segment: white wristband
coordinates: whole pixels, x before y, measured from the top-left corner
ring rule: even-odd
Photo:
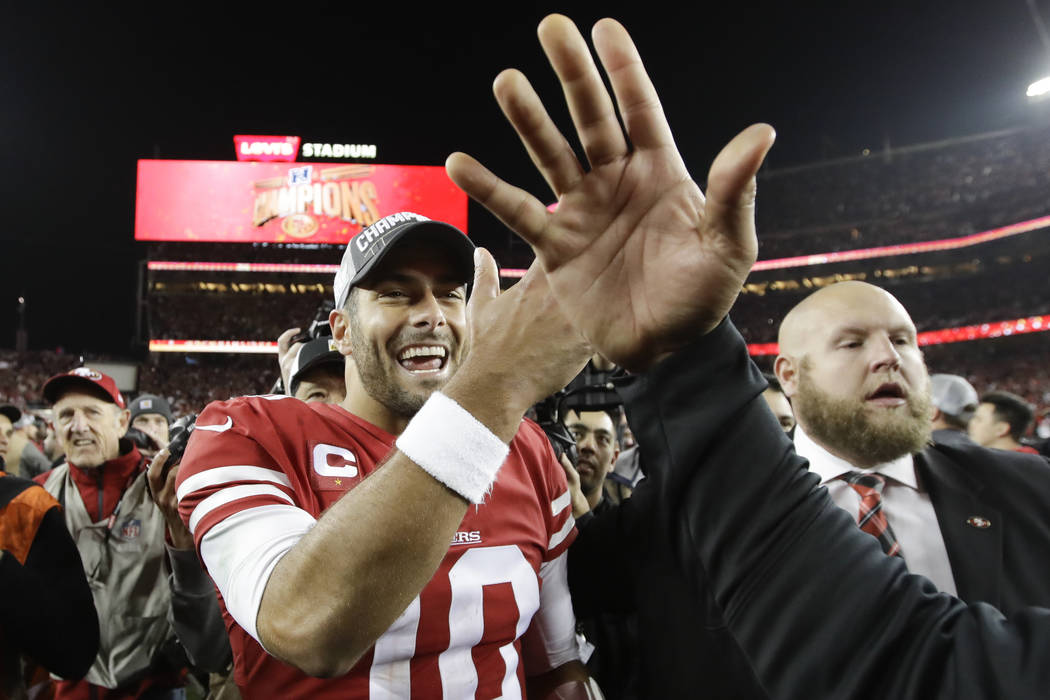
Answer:
[[[484,425],[452,399],[435,391],[411,420],[396,442],[396,447],[427,473],[474,504],[481,504],[494,481],[497,473],[509,454],[509,448]]]

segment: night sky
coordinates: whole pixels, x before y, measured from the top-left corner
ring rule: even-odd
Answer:
[[[507,179],[547,198],[549,194],[491,97],[491,80],[505,66],[524,69],[563,129],[569,126],[559,89],[535,39],[535,25],[550,10],[566,12],[587,30],[599,16],[615,16],[632,32],[656,85],[688,166],[700,181],[721,145],[749,123],[767,120],[780,134],[768,164],[774,168],[873,150],[1021,125],[1038,117],[1024,96],[1026,85],[1050,71],[1050,61],[1023,0],[832,3],[737,2],[731,11],[714,3],[602,3],[569,5],[488,3],[471,12],[456,3],[442,3],[416,14],[404,3],[369,3],[372,9],[357,11],[352,4],[286,3],[280,11],[257,9],[230,16],[117,12],[97,6],[90,12],[48,2],[22,12],[9,3],[0,17],[0,181],[3,193],[0,265],[0,348],[13,347],[18,295],[27,296],[30,346],[126,353],[131,339],[137,262],[147,249],[133,240],[135,167],[138,158],[232,160],[234,134],[295,134],[311,141],[377,144],[380,164],[440,164],[453,149],[470,152]],[[476,232],[495,229],[487,212],[471,206],[471,226]]]

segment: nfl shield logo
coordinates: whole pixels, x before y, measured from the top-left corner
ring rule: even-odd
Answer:
[[[130,519],[124,523],[121,529],[122,536],[126,539],[135,539],[141,534],[141,521],[138,519]]]

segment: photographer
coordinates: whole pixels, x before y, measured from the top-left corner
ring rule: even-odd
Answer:
[[[61,680],[56,687],[56,699],[98,697],[104,700],[138,697],[182,697],[188,654],[195,654],[172,617],[180,617],[199,627],[209,619],[221,622],[214,593],[196,561],[190,540],[186,551],[186,529],[177,516],[172,520],[157,482],[147,489],[146,461],[135,444],[126,437],[131,415],[113,378],[90,368],[82,367],[50,378],[41,391],[53,406],[56,431],[68,461],[35,479],[62,505],[63,522],[75,541],[89,581],[100,625],[98,653],[83,680]],[[174,503],[173,475],[168,485],[168,503]],[[138,431],[139,437],[152,443],[154,439]],[[156,494],[159,507],[150,499]]]
[[[629,540],[609,532],[610,537],[586,537],[593,523],[598,522],[598,533],[608,530],[600,523],[619,509],[618,502],[608,497],[605,487],[620,450],[622,408],[620,399],[610,381],[618,369],[596,354],[581,373],[564,389],[535,407],[537,416],[566,472],[576,524],[585,546],[578,551],[575,543],[569,550],[569,577],[570,593],[578,621],[577,631],[586,640],[581,646],[581,657],[608,700],[630,700],[640,697],[637,622],[633,607],[633,586],[626,570],[611,576],[627,559],[627,553],[618,551],[621,546],[629,546]],[[629,587],[621,592],[616,585],[625,583]]]
[[[280,381],[274,388],[273,393],[285,393],[306,402],[340,403],[344,400],[346,392],[344,374],[346,361],[338,351],[333,340],[328,317],[334,306],[331,301],[322,301],[307,331],[303,331],[299,328],[286,329],[278,338],[278,363],[280,370]]]
[[[282,368],[282,382],[287,375],[287,394],[306,402],[341,403],[345,397],[346,391],[344,376],[344,358],[335,348],[331,337],[321,337],[301,342],[287,343],[280,352],[279,363]],[[281,339],[285,339],[289,331],[281,335]]]
[[[130,419],[130,427],[138,430],[152,438],[158,449],[170,441],[169,429],[173,417],[170,405],[166,399],[160,396],[152,394],[141,394],[129,403]],[[147,458],[151,458],[155,455],[157,450],[144,450],[141,443],[138,447]]]
[[[183,452],[194,425],[195,415],[189,415],[175,422],[171,429],[171,442],[157,453],[150,463],[147,473],[150,495],[164,517],[168,531],[165,549],[169,566],[168,582],[171,592],[170,622],[195,671],[212,674],[209,698],[235,698],[239,696],[229,676],[232,653],[215,591],[210,579],[200,565],[194,549],[192,536],[178,515],[175,482]]]
[[[569,409],[564,419],[565,426],[576,442],[578,458],[575,466],[579,487],[587,503],[588,511],[597,512],[611,505],[611,501],[605,497],[605,479],[611,471],[620,451],[616,435],[620,409],[586,410]],[[574,507],[574,516],[578,519],[585,514]],[[574,486],[574,481],[570,476],[570,486]]]

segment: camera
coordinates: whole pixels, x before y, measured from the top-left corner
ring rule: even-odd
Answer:
[[[332,333],[329,321],[330,312],[335,308],[334,302],[326,300],[321,302],[316,311],[313,319],[307,329],[297,334],[291,338],[290,344],[307,342],[313,339],[331,337]]]
[[[559,462],[564,454],[570,462],[575,468],[578,460],[578,452],[576,443],[561,419],[561,406],[560,402],[565,392],[563,390],[543,400],[533,407],[536,417],[536,421],[546,435],[553,449],[556,458]]]
[[[312,320],[306,330],[301,331],[293,336],[288,345],[293,346],[298,343],[304,343],[321,338],[332,338],[332,333],[329,318],[330,313],[335,307],[334,301],[324,300],[319,304]],[[282,379],[279,375],[269,392],[275,394],[285,394],[287,388],[283,384]]]
[[[170,429],[170,440],[168,445],[169,457],[166,464],[165,471],[172,466],[180,462],[184,454],[190,435],[194,431],[197,414],[191,413],[176,420],[172,425]]]
[[[622,405],[622,401],[610,380],[619,370],[598,370],[590,364],[562,390],[548,397],[533,407],[536,417],[536,421],[546,434],[559,461],[564,454],[575,468],[578,458],[576,442],[564,424],[564,417],[569,410],[582,411],[602,411],[619,410]]]

